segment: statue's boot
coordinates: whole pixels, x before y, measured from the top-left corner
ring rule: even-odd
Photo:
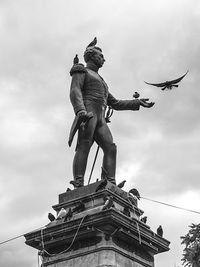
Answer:
[[[73,170],[74,182],[73,180],[71,184],[75,184],[74,185],[75,188],[79,187],[84,186],[84,176],[86,168],[88,156],[92,142],[88,140],[84,140],[78,144],[77,147],[77,148],[73,163]]]
[[[104,149],[104,154],[102,170],[101,179],[106,179],[110,182],[114,184],[116,184],[115,176],[116,168],[116,159],[117,149],[115,144],[113,143],[108,145],[107,146],[105,150]]]

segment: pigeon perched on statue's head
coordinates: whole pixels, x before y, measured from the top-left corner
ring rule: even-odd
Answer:
[[[84,59],[86,63],[92,59],[93,57],[94,59],[94,54],[101,54],[102,58],[103,57],[101,48],[96,46],[97,42],[97,38],[95,37],[93,41],[89,43],[89,44],[86,48],[85,52],[84,53]],[[104,57],[103,60],[102,65],[105,60],[104,59]],[[100,65],[99,67],[101,67]]]
[[[90,42],[88,46],[87,45],[86,49],[90,47],[94,47],[97,43],[97,38],[95,37],[92,42]]]

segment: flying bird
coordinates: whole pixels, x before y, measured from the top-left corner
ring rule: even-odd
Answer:
[[[107,198],[102,209],[102,210],[106,210],[111,208],[113,205],[113,198],[111,197],[107,197]]]
[[[161,236],[162,238],[163,236],[163,230],[161,224],[157,229],[157,235]]]
[[[73,214],[72,210],[73,209],[69,208],[68,212],[67,212],[65,217],[64,222],[70,220],[72,218]]]
[[[137,98],[136,99],[140,97],[140,94],[137,92],[136,92],[133,94],[133,98]]]
[[[122,188],[123,188],[125,183],[126,183],[126,180],[124,180],[118,184],[117,187]]]
[[[86,47],[89,48],[87,47],[92,47],[96,45],[97,43],[97,38],[95,37],[91,43],[88,43],[90,44]]]
[[[141,221],[146,224],[147,222],[147,216],[145,216],[141,218]]]
[[[152,85],[158,87],[162,87],[161,90],[165,90],[166,89],[170,90],[174,87],[178,87],[177,83],[178,83],[185,77],[188,72],[188,70],[184,75],[176,79],[169,81],[168,81],[161,83],[157,83],[157,84],[145,82],[147,84]]]
[[[102,179],[101,182],[97,187],[95,191],[96,192],[100,191],[101,190],[105,189],[105,188],[107,184],[107,179]]]
[[[59,220],[65,217],[67,213],[67,211],[63,208],[62,207],[58,214],[56,220]]]
[[[77,53],[73,60],[73,64],[78,64],[79,63],[79,59]]]
[[[140,195],[137,189],[133,188],[134,189],[129,190],[129,194],[130,193],[134,196],[139,200],[140,200]]]
[[[81,201],[80,200],[77,206],[74,207],[76,208],[73,208],[72,212],[74,213],[75,212],[79,212],[77,213],[84,211],[85,210],[85,206],[83,202]]]
[[[55,220],[56,219],[54,215],[52,213],[48,213],[48,218],[50,221],[51,222]]]

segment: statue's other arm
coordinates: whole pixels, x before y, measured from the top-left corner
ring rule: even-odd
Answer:
[[[81,111],[86,111],[86,109],[83,100],[82,91],[84,83],[85,75],[85,73],[81,72],[83,73],[74,73],[72,76],[72,78],[70,90],[70,99],[74,109],[75,114],[76,114]]]
[[[107,105],[112,107],[113,109],[118,110],[139,110],[140,106],[140,101],[139,99],[129,100],[118,100],[109,93],[108,95],[107,104]]]

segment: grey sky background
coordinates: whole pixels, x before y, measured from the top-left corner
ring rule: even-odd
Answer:
[[[200,111],[199,77],[200,61],[200,2],[196,0],[139,0],[80,1],[30,0],[7,1],[0,0],[0,7],[0,132],[0,209],[1,219],[0,242],[44,225],[48,222],[47,215],[49,211],[53,212],[51,206],[58,203],[58,194],[65,192],[72,177],[72,160],[74,153],[74,146],[69,149],[67,145],[67,138],[74,114],[69,100],[70,70],[74,56],[78,52],[81,63],[83,60],[83,52],[88,43],[97,35],[99,45],[103,50],[106,60],[105,64],[100,72],[109,86],[111,92],[116,98],[131,99],[134,91],[138,91],[142,97],[148,97],[157,104],[151,109],[142,109],[138,111],[114,112],[110,126],[118,148],[117,181],[127,180],[125,188],[137,187],[142,196],[191,209],[200,211],[200,167],[199,163],[200,153],[200,127],[199,123]],[[181,267],[180,261],[182,250],[180,236],[187,232],[189,223],[199,223],[199,215],[167,207],[142,199],[138,205],[148,217],[148,223],[154,231],[162,223],[164,230],[164,237],[171,241],[170,252],[161,254],[155,257],[156,267]],[[37,267],[37,251],[24,245],[24,238],[0,246],[0,267]],[[150,82],[161,82],[182,76],[189,69],[188,74],[182,81],[177,89],[170,91],[163,91],[145,84],[144,80]],[[93,177],[93,181],[100,177],[101,153],[100,153]],[[95,144],[89,160],[86,182],[87,181],[96,148]]]

